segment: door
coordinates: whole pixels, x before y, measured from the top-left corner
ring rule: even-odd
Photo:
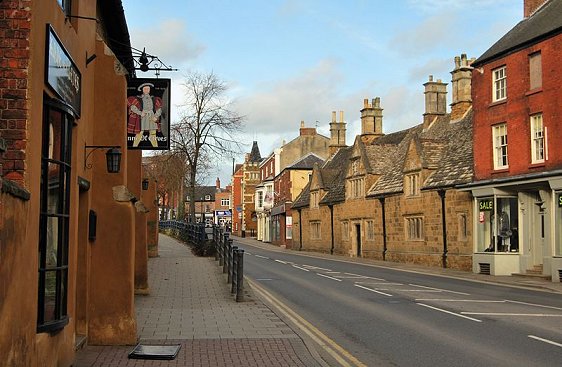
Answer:
[[[543,202],[536,202],[534,207],[535,207],[533,215],[532,232],[533,233],[531,246],[532,264],[534,266],[538,266],[543,264],[543,254],[545,238],[545,207]]]
[[[360,224],[356,224],[355,226],[356,232],[356,255],[357,257],[361,257],[362,250],[361,247],[361,228]]]

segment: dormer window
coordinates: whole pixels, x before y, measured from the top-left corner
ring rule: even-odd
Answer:
[[[317,191],[310,193],[310,207],[313,208],[318,208],[319,206],[319,192]]]
[[[360,178],[351,179],[349,180],[348,189],[348,196],[351,198],[360,198],[364,197],[364,178],[362,177]]]
[[[209,195],[205,195],[205,200],[207,201],[211,200],[211,196]]]
[[[351,167],[351,174],[353,175],[357,175],[359,172],[359,160],[357,159],[353,161]]]
[[[407,197],[411,197],[418,196],[420,193],[420,184],[419,173],[412,173],[414,174],[409,174],[405,176],[405,192]]]

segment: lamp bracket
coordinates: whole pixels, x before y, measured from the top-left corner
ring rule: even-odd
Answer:
[[[160,71],[177,71],[179,70],[167,65],[160,60],[158,56],[152,55],[146,53],[145,48],[141,51],[132,47],[130,47],[133,55],[134,67],[135,70],[139,70],[145,72],[150,70],[155,71],[156,76],[160,75]]]
[[[93,152],[97,150],[107,148],[105,149],[109,149],[122,148],[119,146],[115,146],[95,145],[85,145],[84,150],[84,169],[90,169],[93,167],[92,163],[87,164],[87,161],[90,156]],[[89,152],[87,152],[88,149],[93,149]]]

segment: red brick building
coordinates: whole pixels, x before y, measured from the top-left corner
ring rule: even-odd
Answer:
[[[473,63],[472,93],[474,113],[474,168],[475,182],[469,186],[474,197],[475,219],[475,249],[473,271],[495,275],[532,272],[558,280],[562,267],[562,201],[562,144],[562,86],[562,0],[524,0],[524,19],[505,35]]]

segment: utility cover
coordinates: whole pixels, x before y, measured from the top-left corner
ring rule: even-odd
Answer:
[[[129,354],[127,358],[132,359],[157,360],[171,360],[175,359],[181,347],[181,344],[173,345],[143,345],[139,343],[135,347]]]

